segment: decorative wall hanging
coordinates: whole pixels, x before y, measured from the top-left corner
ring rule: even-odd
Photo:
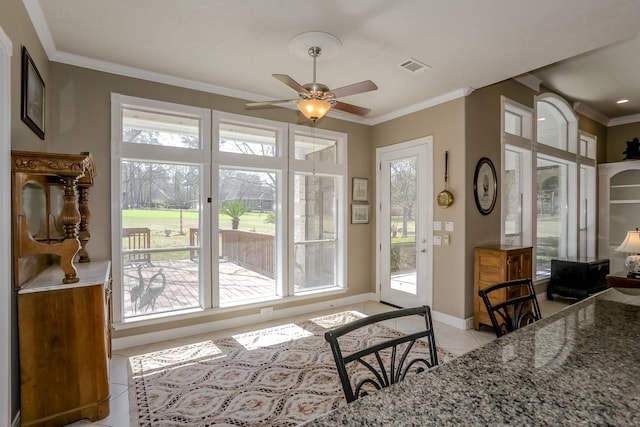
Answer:
[[[21,118],[40,138],[44,140],[45,128],[45,84],[26,48],[22,46],[22,71],[21,94]]]
[[[444,190],[439,193],[437,197],[437,202],[439,206],[443,208],[447,208],[451,206],[454,201],[454,197],[452,193],[448,189],[448,150],[445,153],[445,165],[444,186]]]
[[[352,216],[351,220],[352,224],[369,224],[369,204],[352,204]]]
[[[482,157],[479,161],[476,167],[474,177],[474,196],[477,207],[481,214],[488,215],[493,209],[495,205],[497,197],[497,181],[496,172],[493,164],[490,159],[486,157]]]
[[[352,187],[352,197],[353,201],[366,202],[368,201],[368,178],[353,178]]]

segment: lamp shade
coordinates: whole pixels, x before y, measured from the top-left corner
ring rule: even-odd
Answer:
[[[619,252],[636,254],[640,254],[640,232],[637,228],[635,231],[628,231],[626,236],[624,240],[615,250]]]
[[[321,118],[329,111],[331,107],[331,103],[323,100],[317,99],[307,99],[298,102],[297,106],[301,113],[310,120],[315,121]]]

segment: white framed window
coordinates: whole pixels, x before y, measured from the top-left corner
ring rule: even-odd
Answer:
[[[190,230],[198,230],[199,236],[209,231],[210,204],[204,202],[209,192],[209,182],[205,177],[210,167],[210,112],[205,109],[112,94],[112,253],[114,292],[114,320],[118,322],[135,320],[157,315],[209,307],[210,303],[200,285],[210,280],[210,244],[206,241],[195,241]]]
[[[504,244],[533,245],[535,249],[534,270],[538,279],[549,277],[551,259],[580,256],[595,256],[595,165],[596,143],[594,136],[578,132],[577,117],[565,100],[553,94],[543,94],[536,97],[533,111],[506,98],[502,99],[503,168],[502,175],[503,224],[502,239]]]
[[[502,141],[503,145],[502,156],[502,219],[502,243],[507,245],[524,246],[532,245],[532,229],[530,225],[532,221],[532,162],[531,158],[532,136],[532,109],[502,97],[502,124],[503,134]]]
[[[112,170],[114,317],[115,323],[137,321],[214,309],[248,305],[301,294],[339,289],[345,286],[346,226],[346,134],[181,105],[112,94]]]
[[[288,154],[288,128],[286,123],[247,117],[229,113],[214,111],[212,117],[214,140],[212,156],[212,188],[217,189],[217,199],[218,215],[213,215],[214,245],[214,265],[213,306],[218,307],[238,306],[288,296],[288,292],[283,288],[286,281],[287,250],[286,209]]]
[[[344,287],[346,273],[345,269],[346,247],[345,232],[347,224],[347,179],[346,135],[338,132],[320,131],[316,129],[291,124],[290,141],[290,172],[289,217],[293,220],[289,222],[290,243],[293,250],[290,267],[290,292],[297,295],[334,287]]]

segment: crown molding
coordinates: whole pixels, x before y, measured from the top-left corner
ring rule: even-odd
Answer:
[[[540,92],[540,87],[542,83],[542,80],[530,73],[526,73],[512,78],[514,80],[524,85],[537,92]]]
[[[427,100],[408,106],[378,117],[366,120],[365,123],[371,125],[375,125],[428,108],[456,99],[465,97],[471,94],[476,88],[466,87],[468,88],[461,88]]]
[[[608,126],[611,120],[609,117],[597,110],[586,104],[582,102],[573,102],[573,109],[577,112],[591,119],[592,119],[601,124]]]
[[[43,13],[40,5],[37,0],[23,0],[23,3],[31,20],[40,41],[47,55],[50,60],[57,53],[57,49],[53,40],[50,30]]]
[[[621,117],[614,118],[609,121],[608,126],[615,126],[640,122],[640,114],[635,114],[633,115],[632,115]]]
[[[261,98],[265,98],[258,95],[247,92],[225,88],[220,86],[177,77],[169,75],[137,68],[120,65],[105,61],[93,59],[69,53],[56,52],[50,59],[51,61],[114,74],[180,87],[218,94],[235,98],[251,100]]]

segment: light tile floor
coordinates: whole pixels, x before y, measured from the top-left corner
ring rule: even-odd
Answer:
[[[261,324],[229,329],[136,347],[124,349],[114,352],[111,362],[111,379],[110,384],[111,390],[110,415],[102,420],[92,423],[86,419],[71,424],[68,426],[125,427],[130,426],[128,383],[128,357],[190,343],[198,342],[204,339],[215,339],[292,322],[297,322],[311,318],[347,310],[355,310],[368,315],[393,310],[393,307],[372,301],[362,303],[341,307],[337,307],[332,310],[315,312],[304,315],[270,321]],[[491,328],[483,328],[478,331],[472,329],[468,330],[463,330],[435,321],[433,322],[438,346],[455,354],[460,355],[479,347],[495,339],[495,334]],[[570,304],[571,300],[557,298],[552,301],[546,300],[540,301],[540,307],[544,318]],[[411,321],[401,321],[387,326],[406,332],[410,331],[421,320],[417,318],[415,323]]]

